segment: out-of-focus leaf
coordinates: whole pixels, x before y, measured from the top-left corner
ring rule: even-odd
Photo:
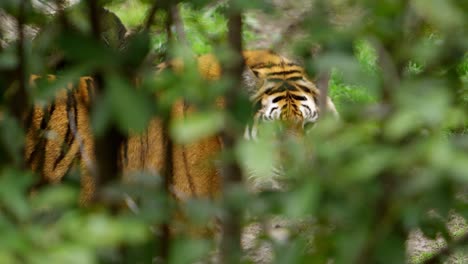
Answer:
[[[62,72],[53,80],[49,80],[49,76],[41,76],[41,78],[36,79],[30,90],[31,91],[31,95],[34,99],[34,103],[40,105],[44,105],[49,103],[55,99],[55,96],[59,90],[64,89],[70,89],[74,84],[76,88],[76,86],[80,77],[84,76],[86,71],[85,67],[79,67],[79,66],[67,70]]]
[[[21,262],[19,261],[18,261],[14,255],[8,252],[2,251],[0,251],[0,263],[5,263],[16,264]]]
[[[109,78],[106,83],[108,90],[108,95],[112,109],[113,117],[117,122],[119,126],[123,131],[127,131],[129,129],[133,131],[140,132],[144,130],[152,116],[152,109],[154,109],[151,98],[145,95],[142,90],[132,87],[127,80],[118,77],[114,75]]]
[[[96,214],[85,217],[80,217],[77,215],[72,213],[63,217],[60,221],[60,226],[67,235],[87,245],[95,247],[110,246],[124,241],[129,242],[137,242],[145,240],[149,231],[148,226],[139,221],[135,221],[134,219],[114,219],[107,215],[101,214]]]
[[[51,186],[42,190],[35,195],[32,199],[32,203],[34,210],[49,209],[61,208],[75,204],[78,199],[78,192],[76,189],[63,185],[58,186]]]
[[[319,202],[321,191],[322,191],[319,182],[313,179],[314,175],[308,175],[312,178],[307,179],[307,182],[292,192],[287,198],[284,202],[285,214],[291,217],[291,218],[304,217],[309,214],[313,215],[317,208]]]
[[[19,163],[19,159],[23,158],[22,156],[21,149],[24,143],[24,132],[19,125],[17,121],[11,116],[6,113],[0,118],[0,148],[5,149],[3,150],[7,152],[0,155],[8,154],[11,161],[17,161],[17,165]]]
[[[148,54],[149,48],[149,42],[150,40],[148,34],[142,33],[137,33],[127,40],[127,42],[123,48],[123,57],[125,61],[126,67],[130,67],[132,70],[141,65],[141,64]]]
[[[9,48],[2,50],[2,52],[0,54],[0,69],[5,70],[11,70],[15,68],[17,66],[18,60],[15,52],[17,51],[11,47],[9,47]]]
[[[98,263],[96,255],[87,247],[82,245],[75,245],[68,243],[64,243],[53,248],[49,251],[44,253],[40,253],[32,255],[28,260],[31,263],[37,263],[37,264],[46,262],[49,263],[59,263],[82,264],[88,264]]]
[[[96,102],[94,107],[93,108],[91,123],[94,133],[98,136],[103,134],[111,123],[112,121],[112,111],[111,98],[109,97],[103,97],[105,98],[100,98],[100,100]]]
[[[329,72],[333,69],[337,69],[342,75],[344,80],[348,83],[359,83],[366,76],[362,70],[360,65],[357,59],[345,53],[341,53],[337,52],[333,53],[329,52],[311,63],[316,63],[318,67],[321,71]]]
[[[199,261],[203,259],[206,255],[210,249],[210,243],[205,240],[184,239],[180,239],[174,241],[171,248],[170,257],[170,263],[178,264],[189,263],[194,263]],[[183,252],[183,254],[180,253]]]
[[[214,135],[221,130],[224,124],[224,118],[223,114],[219,112],[212,111],[210,112],[199,112],[188,115],[184,118],[179,119],[172,122],[170,130],[172,136],[176,142],[183,143],[188,143],[196,141],[206,137]]]
[[[354,158],[350,164],[343,169],[339,171],[343,180],[360,181],[366,181],[371,179],[377,177],[382,170],[389,166],[395,154],[393,151],[384,149],[364,149],[360,154]]]
[[[65,52],[64,56],[68,59],[75,62],[82,63],[82,65],[88,65],[89,69],[94,69],[96,67],[114,67],[115,65],[120,63],[118,55],[109,48],[108,48],[103,44],[86,35],[71,31],[69,32],[65,32],[62,37],[61,35],[59,40],[60,46],[63,50]]]
[[[418,13],[420,15],[424,17],[428,20],[435,26],[441,27],[443,29],[447,30],[458,26],[462,26],[464,22],[464,16],[451,0],[442,1],[436,0],[417,0],[412,2],[412,5]]]
[[[375,250],[376,260],[381,263],[404,263],[406,258],[405,249],[405,241],[406,237],[401,235],[396,232],[393,232],[388,234],[382,239],[377,243],[377,249]]]
[[[201,225],[205,225],[211,221],[216,214],[217,210],[215,204],[211,201],[203,199],[192,199],[187,201],[184,207],[184,211],[185,211],[188,217],[193,223]]]
[[[272,177],[273,171],[274,168],[280,166],[277,156],[275,152],[275,144],[267,140],[259,140],[257,141],[243,141],[238,145],[237,152],[236,150],[238,159],[242,165],[244,170],[248,177],[257,178],[267,178]]]
[[[5,169],[1,172],[0,183],[0,204],[4,207],[16,218],[21,221],[25,221],[31,212],[30,204],[25,195],[30,187],[33,181],[33,177],[30,173],[22,172],[17,170],[11,169]]]

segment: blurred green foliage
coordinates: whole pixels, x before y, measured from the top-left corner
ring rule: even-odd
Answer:
[[[278,182],[285,188],[281,192],[267,191],[251,193],[242,188],[229,191],[232,202],[245,209],[246,221],[266,221],[276,215],[306,224],[295,229],[285,244],[265,235],[258,238],[271,243],[277,263],[402,263],[410,261],[411,249],[404,248],[410,232],[419,229],[428,237],[442,236],[449,243],[456,238],[447,229],[446,224],[452,212],[467,218],[468,156],[467,120],[468,84],[468,6],[465,1],[343,0],[338,7],[327,1],[316,1],[315,6],[306,12],[296,26],[307,36],[297,46],[293,37],[282,36],[293,54],[303,55],[305,68],[310,72],[330,71],[329,94],[337,107],[342,120],[324,117],[313,129],[308,129],[303,141],[279,136],[275,125],[264,124],[262,136],[257,142],[241,140],[235,150],[227,150],[226,157],[237,158],[246,174],[246,183],[260,184],[264,181]],[[226,3],[182,1],[180,9],[190,51],[168,42],[164,22],[167,15],[160,9],[148,34],[139,30],[151,5],[149,1],[106,1],[106,5],[133,33],[127,39],[111,12],[100,36],[108,41],[107,45],[92,38],[89,17],[80,13],[66,15],[74,25],[73,29],[60,27],[59,22],[28,7],[25,21],[44,29],[34,42],[26,40],[27,73],[44,74],[54,72],[48,66],[55,51],[69,62],[58,71],[61,80],[54,83],[44,83],[27,91],[32,102],[42,106],[66,83],[82,75],[101,72],[106,91],[98,100],[92,114],[92,125],[98,135],[114,122],[124,134],[143,130],[154,115],[165,116],[176,99],[183,98],[200,108],[197,114],[171,124],[170,134],[176,142],[192,142],[218,133],[223,127],[223,121],[236,115],[213,107],[214,98],[224,93],[230,79],[210,84],[200,79],[190,54],[226,54],[227,30]],[[170,217],[174,204],[168,203],[159,178],[144,174],[134,175],[109,187],[105,192],[110,204],[127,204],[133,211],[113,210],[105,203],[86,208],[77,205],[78,187],[66,182],[35,189],[40,177],[15,165],[20,163],[24,132],[8,110],[5,102],[12,90],[4,89],[0,100],[0,263],[148,263],[153,260],[158,242],[153,239],[158,226]],[[189,238],[181,234],[171,244],[170,263],[189,263],[210,258],[214,243],[205,239]],[[195,224],[204,225],[222,210],[216,202],[194,199],[179,206]],[[0,50],[1,85],[8,88],[18,63],[15,44]],[[165,52],[182,57],[187,66],[182,76],[166,71],[156,76],[154,65],[164,58]],[[340,27],[332,22],[350,8],[360,9],[354,22]],[[3,1],[0,8],[13,15],[18,15],[17,1]],[[304,52],[317,43],[323,45],[323,49],[315,58]],[[263,7],[264,2],[234,1],[243,8]],[[254,41],[257,36],[245,25],[244,42]],[[244,116],[252,113],[248,106],[240,104],[237,110]],[[284,175],[270,177],[271,168],[282,169]],[[138,78],[140,85],[135,89],[134,78]],[[282,7],[268,6],[280,12]]]

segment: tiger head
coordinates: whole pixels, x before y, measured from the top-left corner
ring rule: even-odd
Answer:
[[[286,125],[287,131],[296,134],[301,134],[306,126],[310,124],[314,124],[318,119],[320,111],[318,100],[320,92],[311,80],[307,78],[304,68],[294,62],[276,54],[270,51],[245,51],[244,56],[247,68],[244,72],[244,83],[248,90],[251,99],[256,108],[254,120],[254,124],[250,133],[251,137],[255,138],[257,133],[257,126],[259,122],[268,122],[277,120],[281,120]],[[335,115],[337,114],[332,102],[328,98],[326,107]],[[244,135],[249,138],[248,132]]]

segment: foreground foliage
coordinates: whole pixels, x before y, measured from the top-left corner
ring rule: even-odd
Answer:
[[[468,75],[468,5],[462,1],[363,1],[317,1],[295,25],[299,35],[283,36],[291,53],[302,59],[311,77],[328,71],[331,75],[328,92],[337,105],[341,121],[325,117],[299,142],[286,137],[273,147],[269,132],[256,143],[241,141],[225,155],[239,161],[245,171],[255,167],[260,173],[244,179],[247,184],[262,184],[269,169],[278,163],[274,154],[284,152],[282,163],[286,173],[279,181],[286,187],[282,192],[263,191],[254,194],[243,187],[227,190],[230,204],[242,209],[246,221],[266,221],[278,215],[298,224],[285,244],[268,236],[260,238],[272,241],[274,254],[278,263],[325,263],[331,259],[336,263],[408,263],[405,243],[411,231],[419,229],[428,237],[443,236],[450,250],[466,244],[467,234],[452,237],[445,226],[452,212],[468,217],[466,193],[468,178],[468,139],[466,135]],[[212,52],[227,60],[227,10],[230,4],[247,11],[255,8],[280,13],[284,10],[262,2],[232,1],[226,4],[213,4],[208,1],[182,2],[180,9],[190,48],[189,53],[173,28],[177,41],[168,42],[164,24],[168,15],[164,8],[155,13],[155,21],[148,31],[135,29],[136,33],[124,40],[108,31],[112,43],[102,44],[91,37],[93,28],[87,16],[68,16],[76,28],[46,31],[34,42],[24,40],[25,46],[13,44],[1,51],[0,62],[2,88],[21,77],[17,72],[46,74],[59,71],[65,83],[82,75],[100,73],[106,86],[94,109],[93,125],[97,135],[102,135],[114,124],[122,133],[143,130],[152,116],[165,116],[175,98],[182,97],[204,109],[199,115],[170,127],[174,141],[190,142],[220,132],[226,118],[241,127],[249,120],[250,105],[241,99],[233,113],[208,107],[215,98],[224,93],[230,81],[226,79],[215,85],[200,80],[190,60],[191,55]],[[11,108],[12,88],[0,94],[0,231],[3,235],[0,250],[0,263],[138,263],[148,263],[157,253],[161,240],[158,231],[160,225],[170,220],[175,204],[167,201],[162,180],[139,174],[133,182],[114,180],[102,190],[104,199],[85,209],[77,205],[79,173],[72,170],[65,182],[31,191],[39,179],[22,166],[23,129]],[[209,240],[181,237],[173,238],[168,259],[170,263],[188,263],[201,259],[207,260],[214,245]],[[201,225],[223,212],[218,203],[195,199],[182,206],[191,221]],[[131,28],[142,24],[145,15],[135,13],[147,12],[152,5],[109,1],[109,7]],[[50,18],[27,7],[21,12],[20,1],[6,1],[0,5],[6,12],[38,27],[47,27]],[[156,78],[154,65],[166,58],[175,56],[186,59],[188,66],[183,76],[165,73]],[[35,90],[28,90],[28,103],[49,101],[59,85],[44,85]],[[50,50],[59,49],[65,60],[65,66],[44,67],[50,64]],[[345,16],[347,10],[358,10],[352,22],[337,26],[337,17]],[[248,22],[244,27],[244,42],[255,41],[255,35]],[[142,81],[138,90],[126,76],[138,76]],[[116,205],[125,203],[134,210],[116,210]],[[141,11],[125,12],[118,8],[123,5]],[[320,53],[310,52],[317,43],[322,47]]]

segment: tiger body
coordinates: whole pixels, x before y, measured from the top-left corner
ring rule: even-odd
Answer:
[[[32,169],[40,173],[46,182],[57,182],[61,180],[77,159],[82,173],[81,181],[82,187],[81,201],[86,203],[95,191],[95,186],[92,175],[94,160],[94,141],[90,124],[90,110],[94,93],[94,80],[89,77],[82,77],[76,86],[70,85],[65,89],[60,90],[53,101],[46,106],[35,105],[28,117],[28,128],[25,147],[25,159]],[[248,92],[253,104],[258,105],[259,110],[255,113],[253,125],[245,137],[250,138],[256,136],[256,124],[263,121],[284,120],[300,131],[306,123],[316,122],[320,111],[318,104],[319,89],[306,77],[304,69],[295,63],[270,51],[260,50],[258,51],[245,51],[243,54],[246,66],[244,73],[244,85]],[[186,145],[174,144],[172,151],[172,167],[171,184],[175,194],[181,198],[188,197],[215,197],[220,192],[221,186],[220,173],[213,160],[222,149],[222,142],[218,136],[214,135]],[[155,117],[149,124],[145,132],[140,134],[130,134],[122,146],[119,161],[123,174],[130,175],[135,172],[145,171],[156,174],[164,169],[165,159],[164,147],[168,139],[164,137],[162,121]],[[213,55],[205,55],[198,58],[198,67],[201,77],[210,80],[220,79],[222,73],[220,64]],[[172,107],[171,119],[182,118],[196,111],[194,106],[185,104],[184,100],[179,100]],[[337,113],[329,98],[326,106],[331,112]],[[183,66],[179,63],[172,63],[175,70],[182,70]],[[222,99],[216,103],[220,108],[224,105]],[[38,77],[31,77],[32,85]],[[53,81],[54,77],[48,77]]]

